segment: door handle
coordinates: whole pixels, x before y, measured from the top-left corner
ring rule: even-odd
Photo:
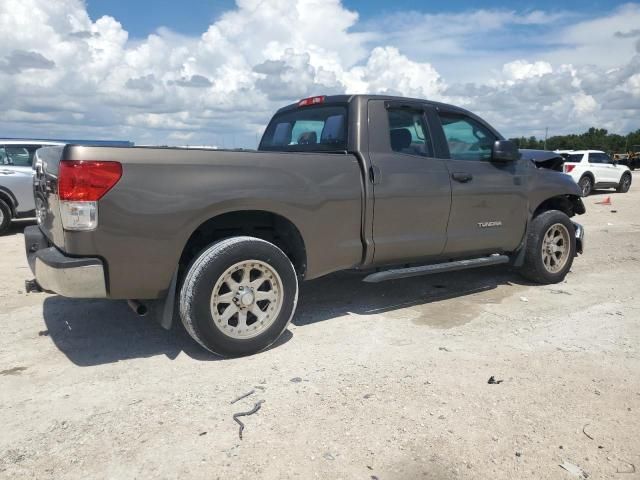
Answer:
[[[380,181],[380,169],[376,166],[373,165],[369,167],[369,179],[372,184],[378,184]]]
[[[473,178],[472,174],[464,172],[453,172],[451,176],[453,180],[455,180],[462,183],[466,183],[472,180]]]

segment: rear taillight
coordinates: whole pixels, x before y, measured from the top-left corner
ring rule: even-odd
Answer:
[[[108,161],[74,161],[62,160],[59,166],[58,189],[63,227],[67,230],[94,230],[98,224],[98,214],[97,201],[101,198],[118,182],[122,175],[122,167],[120,163]]]
[[[565,164],[564,167],[564,171],[565,173],[569,173],[574,170],[575,166],[576,165],[571,165]]]
[[[118,182],[122,175],[122,168],[121,164],[117,162],[97,161],[72,161],[64,160],[60,162],[58,182],[58,192],[61,200],[76,201],[97,201],[113,187]]]

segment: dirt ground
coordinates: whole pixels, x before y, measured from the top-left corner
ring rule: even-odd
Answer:
[[[375,285],[361,283],[362,274],[343,273],[304,284],[298,313],[282,340],[270,350],[248,358],[221,360],[206,354],[179,329],[167,333],[150,319],[136,317],[123,302],[83,301],[42,294],[25,294],[23,281],[30,275],[23,253],[22,223],[0,239],[0,390],[0,478],[81,479],[96,478],[239,479],[451,479],[580,478],[582,470],[592,478],[640,479],[640,175],[636,172],[630,194],[599,192],[585,200],[589,212],[578,219],[586,228],[586,249],[563,284],[534,287],[503,267],[393,281]],[[265,400],[257,414],[241,417],[246,426],[241,441],[232,414],[251,410],[259,400]],[[252,390],[256,392],[232,405],[231,400]],[[594,204],[611,195],[612,207]],[[488,384],[491,376],[502,383]]]

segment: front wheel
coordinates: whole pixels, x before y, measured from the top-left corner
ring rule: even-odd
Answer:
[[[620,193],[625,193],[629,191],[632,180],[631,174],[629,172],[625,172],[622,176],[619,184],[616,190]]]
[[[287,327],[295,311],[298,294],[298,283],[295,270],[289,258],[275,245],[255,237],[234,237],[213,243],[192,262],[181,288],[179,306],[182,321],[190,336],[208,350],[222,356],[239,356],[257,353],[274,343]]]
[[[558,283],[562,281],[571,268],[576,251],[575,227],[566,214],[557,210],[551,210],[542,213],[534,218],[528,228],[525,260],[520,272],[524,277],[537,283],[546,284]]]

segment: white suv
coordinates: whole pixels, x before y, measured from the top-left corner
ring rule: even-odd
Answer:
[[[584,197],[588,196],[594,188],[615,188],[618,192],[625,193],[629,190],[632,180],[632,175],[630,169],[626,166],[617,164],[604,152],[597,150],[556,150],[555,153],[559,153],[566,159],[563,168],[564,173],[568,174],[577,182],[581,189]]]
[[[36,150],[42,146],[63,145],[65,143],[46,141],[18,140],[8,140],[0,139],[0,234],[4,233],[9,227],[11,220],[15,218],[35,217],[35,207],[33,189],[33,177],[32,162]]]

